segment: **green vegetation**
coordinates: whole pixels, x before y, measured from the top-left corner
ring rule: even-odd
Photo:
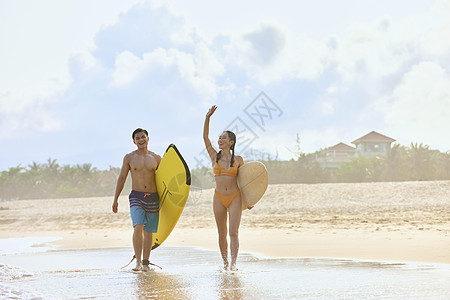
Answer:
[[[266,154],[249,153],[243,158],[247,161],[256,160],[263,161],[269,171],[269,180],[270,184],[289,183],[308,183],[353,182],[400,181],[433,180],[450,180],[450,151],[443,153],[437,150],[431,150],[427,145],[415,143],[405,146],[394,144],[387,156],[378,156],[370,158],[362,157],[356,157],[349,161],[344,163],[335,172],[322,169],[316,159],[319,152],[308,154],[301,152],[299,139],[297,137],[297,149],[293,152],[293,158],[287,162],[272,158]],[[117,168],[112,168],[106,172],[93,168],[91,164],[86,164],[72,166],[68,165],[60,166],[55,160],[49,159],[46,163],[42,164],[34,162],[26,168],[21,166],[13,167],[0,173],[0,199],[6,200],[15,199],[61,198],[76,197],[110,196],[114,195],[117,176],[121,169]],[[193,188],[214,188],[214,180],[211,167],[191,170]],[[128,179],[123,193],[126,194],[131,188]]]
[[[57,198],[86,197],[112,195],[115,191],[116,177],[120,169],[112,168],[108,171],[101,171],[95,168],[90,164],[86,164],[73,166],[68,165],[60,166],[55,159],[48,159],[47,163],[41,164],[34,162],[26,168],[20,166],[14,167],[0,173],[0,199],[22,199]]]
[[[274,160],[266,157],[251,155],[243,158],[247,161],[256,160],[262,161],[267,167],[269,174],[269,183],[273,184],[294,183],[367,182],[392,181],[442,180],[450,180],[450,151],[443,153],[437,150],[430,150],[428,145],[413,143],[409,146],[403,146],[394,143],[387,156],[376,156],[371,158],[363,157],[356,157],[347,162],[341,163],[340,168],[333,171],[322,169],[316,159],[319,152],[307,154],[301,152],[297,138],[297,149],[293,153],[294,158],[289,161]],[[210,188],[215,186],[211,169],[204,168],[193,170],[193,185],[202,188]]]
[[[339,169],[333,174],[334,182],[365,182],[388,181],[406,181],[429,180],[450,180],[450,151],[443,153],[437,150],[430,150],[428,146],[421,143],[412,143],[409,147],[402,146],[398,144],[394,144],[387,156],[378,156],[371,158],[365,158],[363,157],[355,158],[349,162],[343,163]]]

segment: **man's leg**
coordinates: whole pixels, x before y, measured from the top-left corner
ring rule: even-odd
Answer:
[[[133,244],[136,260],[136,267],[132,269],[134,270],[132,271],[138,271],[142,270],[142,264],[141,260],[143,245],[143,230],[144,224],[139,224],[141,225],[137,225],[134,227],[133,238]]]
[[[152,233],[144,230],[143,249],[143,259],[145,259],[149,260],[151,249],[153,242],[152,237]],[[149,271],[149,266],[147,265],[143,265],[143,271]]]

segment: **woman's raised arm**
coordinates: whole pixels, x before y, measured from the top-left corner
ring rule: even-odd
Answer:
[[[213,114],[217,108],[217,106],[213,105],[209,110],[205,118],[203,133],[203,137],[206,149],[212,161],[214,160],[217,154],[216,150],[213,147],[209,138],[209,126],[210,118]]]

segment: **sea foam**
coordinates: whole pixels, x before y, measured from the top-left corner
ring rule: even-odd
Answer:
[[[21,278],[25,277],[34,276],[31,272],[19,267],[2,264],[0,264],[0,299],[24,299],[37,300],[44,299],[44,297],[38,293],[13,286],[14,281]]]

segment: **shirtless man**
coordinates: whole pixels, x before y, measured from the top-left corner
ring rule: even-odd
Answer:
[[[130,208],[130,212],[133,224],[134,230],[132,238],[136,261],[136,265],[133,271],[149,271],[149,258],[153,240],[152,233],[157,232],[159,216],[159,198],[157,192],[155,180],[155,173],[161,160],[160,156],[148,150],[148,144],[149,140],[148,133],[145,129],[137,128],[132,135],[133,141],[138,149],[125,155],[120,174],[118,178],[116,188],[112,209],[114,213],[118,213],[118,199],[123,188],[129,171],[131,172],[132,182],[132,190],[129,196]]]

